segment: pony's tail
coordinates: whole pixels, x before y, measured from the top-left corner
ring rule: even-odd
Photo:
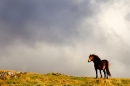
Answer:
[[[108,75],[111,76],[111,74],[109,70],[109,65],[110,65],[108,61],[106,61],[106,70]]]

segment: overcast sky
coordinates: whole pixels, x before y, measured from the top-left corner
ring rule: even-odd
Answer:
[[[102,59],[107,59],[110,63],[110,71],[113,77],[130,77],[130,34],[130,0],[0,0],[0,69],[26,71],[41,73],[57,72],[69,75],[80,76],[84,76],[95,77],[95,73],[94,66],[93,62],[88,63],[88,56],[93,53],[98,55]]]

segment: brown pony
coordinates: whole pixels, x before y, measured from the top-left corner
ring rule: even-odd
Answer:
[[[109,61],[105,60],[101,60],[97,55],[91,54],[90,55],[88,61],[89,62],[93,61],[94,63],[94,65],[96,73],[96,78],[98,78],[98,74],[97,69],[99,69],[101,77],[102,79],[102,75],[101,70],[103,70],[104,74],[104,78],[107,78],[108,79],[108,76],[111,76],[111,74],[109,70],[109,65],[110,65]],[[107,74],[107,77],[106,76]]]

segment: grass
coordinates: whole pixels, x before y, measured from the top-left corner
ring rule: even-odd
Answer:
[[[89,77],[84,77],[68,76],[63,74],[57,73],[40,74],[34,73],[20,73],[22,74],[18,77],[7,77],[7,76],[6,74],[5,78],[1,78],[0,81],[0,86],[130,86],[130,79],[126,78],[127,79],[123,78],[113,78],[105,79],[101,78],[103,79],[99,78],[97,79]]]

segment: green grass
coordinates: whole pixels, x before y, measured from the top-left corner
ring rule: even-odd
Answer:
[[[126,78],[111,78],[107,79],[101,78],[96,79],[91,77],[80,77],[72,76],[68,76],[64,74],[56,73],[41,74],[33,73],[24,73],[26,74],[21,74],[20,77],[8,77],[6,76],[5,78],[1,78],[0,81],[0,86],[130,86],[130,79],[128,78],[124,79]]]

